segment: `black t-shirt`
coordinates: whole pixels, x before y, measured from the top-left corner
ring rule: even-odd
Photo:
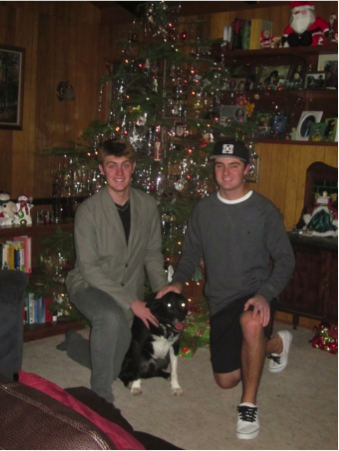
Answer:
[[[130,232],[131,217],[130,206],[130,202],[129,200],[122,206],[115,204],[116,206],[122,222],[123,226],[125,232],[126,242],[128,245],[128,241]]]

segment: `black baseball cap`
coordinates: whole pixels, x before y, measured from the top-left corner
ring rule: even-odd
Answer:
[[[239,141],[234,139],[225,139],[215,143],[212,154],[209,157],[209,159],[215,159],[219,157],[232,157],[239,158],[247,164],[249,163],[249,151],[247,147],[243,141]]]

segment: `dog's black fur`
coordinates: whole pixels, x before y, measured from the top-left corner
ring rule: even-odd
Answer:
[[[142,379],[150,378],[158,376],[168,379],[170,374],[164,371],[171,361],[172,373],[172,389],[175,394],[182,394],[180,387],[177,383],[177,393],[173,384],[173,380],[177,378],[176,371],[176,363],[171,360],[177,358],[180,347],[180,337],[183,330],[183,326],[187,313],[187,299],[181,295],[174,292],[169,292],[159,299],[156,299],[156,294],[150,295],[146,301],[146,305],[159,323],[158,328],[149,322],[149,330],[140,318],[135,316],[132,328],[132,340],[128,351],[123,362],[121,371],[119,377],[127,387],[132,382]],[[132,386],[132,394],[141,394],[141,389],[134,391]]]

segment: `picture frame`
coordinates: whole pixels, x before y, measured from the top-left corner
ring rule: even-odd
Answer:
[[[240,122],[246,122],[247,120],[246,106],[230,105],[221,105],[220,110],[220,124],[226,124],[227,120],[234,120]]]
[[[325,120],[324,140],[330,142],[337,142],[338,140],[338,118],[329,118]]]
[[[259,126],[257,130],[257,137],[260,139],[269,139],[271,136],[271,127],[269,126]]]
[[[325,137],[326,123],[324,122],[322,123],[315,123],[311,124],[311,129],[310,133],[309,140],[313,142],[318,142],[325,141]]]
[[[287,85],[291,71],[291,65],[274,65],[270,66],[263,66],[259,74],[256,88],[260,90],[271,89],[277,89],[285,87]]]
[[[289,116],[286,114],[277,114],[273,119],[272,127],[271,132],[272,137],[280,139],[284,138],[286,134],[287,125],[288,125]]]
[[[175,122],[174,127],[175,132],[175,136],[180,138],[184,137],[185,133],[185,128],[184,123],[180,122]]]
[[[259,127],[267,127],[272,125],[273,121],[274,114],[271,112],[261,111],[260,113],[260,111],[256,113],[255,118],[255,124]]]
[[[318,62],[318,71],[325,71],[325,85],[327,89],[338,89],[338,54],[327,54],[323,55],[319,55]]]
[[[311,128],[312,123],[319,123],[322,117],[323,112],[321,111],[304,111],[301,115],[297,128],[296,133],[296,140],[304,141],[308,141],[310,136]]]
[[[5,129],[22,130],[23,116],[24,71],[25,55],[25,48],[4,45],[0,45],[0,129]]]
[[[305,89],[311,89],[309,90],[318,89],[324,89],[325,87],[325,72],[322,72],[318,73],[314,73],[308,74],[306,75],[305,84]]]

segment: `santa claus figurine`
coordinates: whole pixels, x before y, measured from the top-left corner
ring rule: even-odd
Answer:
[[[286,47],[310,46],[323,45],[326,37],[329,33],[330,23],[321,18],[315,16],[314,7],[314,3],[311,1],[291,1],[291,14],[290,25],[285,28],[282,40],[283,46]]]

